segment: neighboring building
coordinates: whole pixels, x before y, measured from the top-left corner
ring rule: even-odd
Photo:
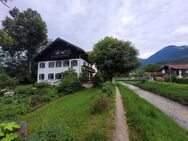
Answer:
[[[171,74],[169,73],[173,74],[176,74],[178,78],[187,77],[188,77],[188,64],[173,64],[171,65],[167,65],[165,66],[161,69],[163,74]]]
[[[34,59],[38,64],[38,73],[37,82],[46,82],[52,85],[56,85],[63,77],[63,73],[70,68],[73,68],[79,76],[84,72],[87,74],[89,80],[90,80],[95,72],[94,68],[93,70],[93,65],[89,62],[88,58],[88,54],[82,49],[62,39],[58,38],[50,44],[35,57]]]

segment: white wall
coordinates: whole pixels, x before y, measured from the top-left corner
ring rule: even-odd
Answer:
[[[60,67],[56,67],[56,62],[55,60],[51,61],[44,61],[38,62],[38,75],[37,80],[38,84],[40,82],[46,82],[52,84],[54,84],[58,82],[60,80],[55,80],[55,74],[58,73],[62,73],[69,69],[71,66],[71,61],[73,60],[77,60],[77,66],[73,67],[73,68],[79,76],[82,72],[81,67],[84,63],[85,62],[87,66],[90,65],[90,64],[83,60],[84,59],[78,58],[76,59],[71,59],[67,60],[69,61],[69,67],[63,67],[63,61],[66,61],[64,60],[57,60],[62,62],[62,66]],[[50,80],[48,79],[48,75],[49,73],[53,73],[54,75],[54,80]],[[39,74],[44,74],[44,80],[39,80]],[[49,62],[54,62],[54,66],[53,68],[49,68]],[[44,62],[45,64],[45,68],[40,68],[40,63],[41,63]]]

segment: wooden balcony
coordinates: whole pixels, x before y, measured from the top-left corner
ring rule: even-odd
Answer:
[[[82,71],[91,72],[91,73],[95,73],[95,69],[92,68],[88,66],[82,65]]]

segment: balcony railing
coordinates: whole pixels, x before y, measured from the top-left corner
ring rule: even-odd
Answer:
[[[87,71],[88,72],[95,73],[95,69],[92,68],[88,66],[82,65],[82,71]]]

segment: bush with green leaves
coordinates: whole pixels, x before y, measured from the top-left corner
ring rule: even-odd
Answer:
[[[59,91],[63,92],[67,94],[68,94],[78,91],[81,87],[81,83],[80,79],[77,74],[73,69],[68,69],[70,70],[65,71],[63,77],[63,78],[59,87]]]
[[[17,95],[25,95],[30,96],[28,95],[33,95],[34,90],[31,85],[27,85],[25,86],[20,86],[16,87],[15,92]]]
[[[184,84],[188,84],[188,78],[178,78],[174,81],[176,81],[176,83]]]
[[[18,123],[14,122],[7,122],[9,123],[4,123],[0,124],[0,140],[3,141],[12,141],[16,139],[17,137],[18,139],[19,134],[16,132],[18,128],[19,130],[20,126]]]
[[[85,72],[84,71],[81,75],[80,79],[82,83],[89,81],[88,80],[88,74]]]
[[[15,79],[11,78],[11,77],[4,73],[3,73],[1,74],[0,75],[0,89],[7,88],[15,88],[16,84],[17,83]]]
[[[95,114],[104,112],[107,108],[109,104],[109,100],[108,97],[104,96],[100,96],[95,102],[92,108],[92,114],[95,115]]]
[[[51,87],[49,84],[41,82],[42,83],[37,83],[33,84],[33,87],[38,88],[47,88]]]
[[[96,73],[93,78],[92,80],[93,82],[94,87],[97,87],[101,85],[103,81],[102,77],[101,77],[100,73]]]
[[[133,76],[137,78],[141,77],[147,79],[149,76],[149,74],[143,70],[136,70]]]
[[[103,94],[109,96],[113,95],[112,94],[112,90],[110,88],[103,86],[102,89]]]
[[[74,141],[74,134],[70,127],[66,125],[64,127],[60,127],[50,126],[36,133],[33,133],[29,135],[28,141]]]
[[[164,78],[166,82],[176,82],[177,76],[176,74],[170,74]]]
[[[39,105],[43,104],[45,102],[44,98],[43,98],[39,95],[33,95],[32,97],[31,95],[31,100],[30,105],[33,109],[34,108]]]
[[[113,94],[112,89],[111,83],[112,82],[108,81],[102,84],[102,91],[105,96],[111,96]]]

